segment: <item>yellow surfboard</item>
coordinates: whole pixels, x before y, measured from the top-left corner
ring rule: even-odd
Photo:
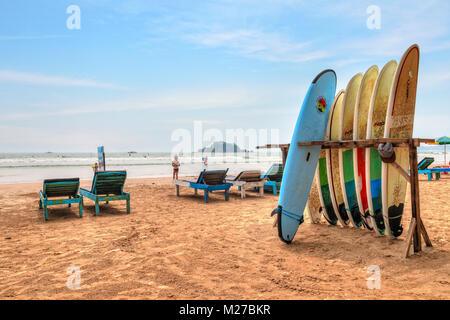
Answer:
[[[340,181],[339,166],[339,149],[326,149],[326,154],[327,172],[330,194],[334,211],[341,225],[345,227],[350,223],[349,218],[346,212],[342,192]],[[339,140],[340,124],[340,118],[343,105],[344,89],[338,93],[335,107],[331,116],[331,121],[329,129],[329,140],[334,141]]]
[[[371,99],[379,72],[378,66],[374,65],[367,70],[363,76],[356,100],[356,105],[354,113],[353,126],[353,140],[362,140],[366,138],[367,128],[367,123]],[[366,228],[371,229],[373,228],[371,219],[368,213],[367,193],[366,188],[365,163],[365,148],[356,148],[353,153],[353,157],[354,175],[356,194],[359,210],[363,217],[363,222]]]
[[[362,227],[362,216],[359,210],[355,189],[353,159],[353,149],[338,149],[340,183],[346,212],[352,225],[357,228]],[[363,76],[362,72],[353,76],[347,85],[343,101],[343,106],[341,110],[340,119],[339,140],[353,140],[353,126],[354,114],[357,97]]]
[[[397,62],[393,60],[387,63],[382,69],[377,79],[371,101],[368,115],[366,137],[367,139],[378,138],[382,138],[384,134],[384,128],[388,103],[394,75],[397,67]],[[370,214],[375,232],[379,235],[384,235],[385,231],[385,226],[382,211],[381,178],[381,171],[382,163],[377,150],[374,148],[366,148],[365,156],[366,160],[365,166],[366,172],[366,188],[369,214]]]
[[[402,57],[397,68],[392,86],[387,112],[385,129],[384,134],[384,138],[411,138],[413,133],[415,107],[420,53],[418,45],[415,44],[408,48]],[[382,190],[383,216],[386,227],[386,234],[397,238],[401,234],[403,229],[401,223],[405,200],[407,183],[403,176],[391,166],[383,162],[382,169]],[[408,148],[395,148],[396,162],[407,172],[409,168],[409,153]],[[411,170],[416,170],[416,168],[411,168]]]

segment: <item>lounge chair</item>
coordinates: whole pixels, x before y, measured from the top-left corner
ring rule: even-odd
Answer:
[[[264,185],[267,179],[261,176],[261,171],[257,170],[252,170],[250,171],[243,171],[239,173],[236,177],[229,176],[226,178],[226,182],[230,183],[234,186],[238,186],[238,187],[241,192],[241,198],[245,198],[245,188],[250,187],[250,188],[255,187],[259,189],[260,196],[263,197],[264,195]]]
[[[204,170],[200,173],[198,178],[195,180],[172,180],[175,185],[176,196],[179,196],[179,187],[181,186],[193,188],[196,195],[198,190],[204,190],[204,202],[207,203],[208,199],[209,192],[221,190],[225,191],[225,200],[227,201],[229,198],[229,188],[233,185],[230,183],[226,183],[225,179],[228,169],[226,170],[222,170],[208,171]]]
[[[109,201],[122,200],[126,200],[126,205],[127,213],[130,213],[130,194],[122,191],[124,186],[126,178],[126,171],[104,171],[102,172],[96,172],[93,181],[92,185],[91,190],[81,188],[79,193],[83,196],[95,201],[95,212],[97,216],[99,213],[99,202],[103,201],[107,203],[108,205]]]
[[[428,157],[426,157],[419,162],[418,167],[418,173],[423,174],[427,174],[428,178],[428,182],[433,180],[433,173],[435,176],[435,180],[439,180],[440,179],[440,175],[441,173],[446,174],[450,172],[450,168],[443,167],[439,167],[429,168],[430,165],[434,162],[434,158]]]
[[[79,194],[79,184],[80,186],[79,178],[70,178],[68,179],[48,179],[44,180],[43,184],[43,188],[40,192],[39,208],[44,210],[44,220],[48,220],[48,215],[47,206],[53,205],[66,204],[70,207],[72,203],[79,203],[79,217],[82,217],[83,211],[83,198]],[[56,199],[50,200],[51,197],[68,197],[64,199]]]
[[[267,179],[267,181],[264,185],[264,189],[272,190],[273,194],[277,196],[277,191],[280,190],[282,180],[283,172],[283,165],[281,164],[275,164],[270,167],[270,168],[262,177]]]

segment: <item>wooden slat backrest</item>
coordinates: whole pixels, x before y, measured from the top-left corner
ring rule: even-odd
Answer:
[[[254,182],[262,180],[261,175],[261,171],[257,170],[250,170],[248,171],[243,171],[235,178],[235,182],[236,181]]]
[[[420,161],[418,165],[418,170],[424,170],[428,168],[434,161],[434,158],[430,157],[426,157]]]
[[[266,175],[267,179],[271,181],[281,182],[283,174],[283,165],[281,164],[274,164],[269,170]]]
[[[91,192],[98,195],[106,195],[104,194],[113,195],[119,195],[123,193],[123,188],[126,178],[126,171],[105,171],[103,172],[97,172],[94,178]]]
[[[79,186],[79,178],[72,178],[70,179],[50,179],[44,180],[43,187],[43,193],[48,197],[73,196],[75,196],[78,194]]]
[[[226,170],[225,170],[205,171],[202,178],[202,182],[207,185],[218,185],[223,184],[225,183],[225,179],[228,169]]]

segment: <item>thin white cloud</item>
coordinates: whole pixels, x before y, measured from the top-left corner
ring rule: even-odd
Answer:
[[[187,39],[201,45],[208,47],[220,47],[244,56],[279,62],[305,62],[324,58],[329,56],[329,53],[323,50],[311,50],[311,42],[297,42],[279,34],[275,33],[268,33],[257,30],[243,29],[238,30],[210,32],[202,33],[197,33],[186,36]]]
[[[67,77],[56,76],[52,76],[34,73],[20,72],[9,70],[0,70],[0,82],[15,83],[25,84],[30,85],[51,86],[64,87],[89,87],[93,88],[116,89],[122,88],[113,84],[94,81],[95,80],[73,78]]]

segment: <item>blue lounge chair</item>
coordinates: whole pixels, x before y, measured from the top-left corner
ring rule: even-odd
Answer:
[[[82,217],[83,207],[82,196],[79,195],[79,184],[80,186],[79,178],[70,178],[68,179],[50,179],[44,180],[43,185],[43,190],[40,190],[39,208],[44,210],[44,220],[48,220],[48,215],[47,206],[53,205],[66,204],[70,207],[72,203],[79,203],[79,216]],[[57,199],[49,200],[53,197],[68,197],[65,199]]]
[[[107,203],[108,205],[109,201],[122,200],[126,200],[127,213],[130,213],[130,194],[122,191],[124,186],[126,178],[126,171],[105,171],[101,172],[96,172],[93,181],[92,185],[91,190],[81,188],[79,193],[83,196],[95,201],[95,212],[98,217],[99,211],[99,202],[103,201]]]
[[[283,173],[283,165],[281,164],[275,164],[270,167],[270,168],[266,173],[262,175],[262,178],[267,178],[267,182],[263,185],[265,190],[271,190],[275,196],[276,195],[278,190],[279,192],[281,185]]]
[[[432,177],[433,174],[435,174],[435,180],[439,180],[440,178],[440,174],[442,173],[446,173],[450,172],[450,168],[446,168],[437,167],[433,168],[432,168],[424,170],[419,170],[419,173],[423,173],[428,175],[428,179],[429,181],[433,180]]]
[[[173,183],[175,184],[176,192],[176,196],[179,196],[179,187],[182,186],[193,188],[196,195],[198,190],[204,190],[204,202],[207,203],[208,201],[209,192],[217,191],[222,190],[225,192],[225,200],[227,201],[229,198],[229,190],[233,183],[227,183],[225,180],[228,169],[226,170],[222,170],[208,171],[204,170],[200,173],[198,178],[195,180],[174,180]]]

